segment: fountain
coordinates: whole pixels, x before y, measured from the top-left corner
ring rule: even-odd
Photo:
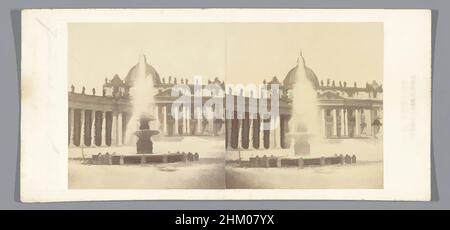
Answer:
[[[321,148],[328,143],[323,138],[320,123],[319,106],[315,82],[317,81],[311,70],[306,67],[304,56],[300,53],[300,57],[297,60],[297,65],[294,69],[293,75],[289,74],[288,77],[294,77],[288,79],[292,86],[292,115],[289,123],[288,132],[285,137],[293,143],[286,153],[283,149],[271,150],[269,152],[250,150],[246,157],[242,157],[242,152],[240,151],[232,157],[228,157],[231,154],[227,154],[227,163],[237,167],[264,168],[298,167],[299,168],[332,165],[351,165],[356,163],[356,155],[350,155],[346,153],[336,154],[336,152],[331,153],[324,152]]]
[[[154,76],[149,72],[147,70],[147,60],[144,55],[140,55],[135,77],[133,80],[133,86],[130,90],[132,109],[131,117],[127,126],[125,137],[125,142],[129,144],[135,143],[140,141],[140,139],[135,140],[143,135],[147,136],[149,129],[158,130],[159,123],[154,116],[150,115],[155,110],[154,93]],[[156,135],[160,132],[153,131],[151,135]],[[152,123],[150,127],[149,121]],[[137,153],[140,153],[139,149]]]
[[[140,154],[152,154],[153,152],[153,143],[151,139],[152,136],[160,134],[159,133],[159,131],[155,130],[150,130],[150,126],[149,124],[154,118],[150,115],[142,115],[139,122],[140,122],[139,130],[134,133],[138,138],[137,142],[136,143],[137,153]]]
[[[300,52],[300,56],[297,60],[297,66],[295,74],[295,83],[293,87],[293,92],[292,115],[290,125],[290,132],[286,134],[294,144],[293,148],[294,148],[295,155],[308,155],[311,151],[310,140],[319,136],[319,127],[318,110],[317,95],[313,84],[307,75],[305,60]]]
[[[147,68],[147,64],[145,56],[141,54],[137,67],[137,71],[132,90],[130,91],[133,108],[131,117],[127,126],[126,135],[126,143],[132,142],[133,138],[137,138],[136,143],[136,154],[121,153],[105,154],[100,153],[91,157],[90,162],[93,164],[120,165],[135,164],[142,164],[165,163],[199,161],[199,154],[190,152],[160,153],[154,152],[152,137],[159,134],[157,115],[154,116],[150,113],[158,111],[154,99],[154,76],[148,73]]]
[[[145,56],[141,55],[139,58],[139,62],[137,68],[137,74],[134,83],[132,94],[133,113],[130,122],[129,128],[127,131],[128,138],[131,138],[133,133],[137,138],[136,145],[138,154],[153,154],[153,144],[151,137],[160,133],[157,129],[158,124],[151,129],[150,123],[155,120],[155,117],[151,115],[151,111],[155,111],[154,95],[153,91],[154,87],[154,76],[147,73],[146,69],[147,67],[147,61]]]

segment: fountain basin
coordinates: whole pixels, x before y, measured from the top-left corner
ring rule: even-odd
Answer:
[[[332,156],[326,157],[302,158],[304,157],[286,157],[268,156],[264,155],[263,157],[258,156],[249,158],[248,160],[228,161],[226,162],[229,163],[235,164],[239,167],[264,168],[299,167],[297,168],[312,167],[332,165],[349,165],[356,164],[356,156],[344,155],[340,155]]]
[[[104,165],[117,165],[140,164],[148,164],[169,163],[182,162],[199,161],[199,154],[197,153],[194,154],[189,152],[190,153],[176,153],[158,154],[160,153],[153,154],[131,155],[120,155],[114,154],[92,155],[90,162],[91,164]]]

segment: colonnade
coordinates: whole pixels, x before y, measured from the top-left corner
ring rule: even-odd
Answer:
[[[157,107],[155,115],[158,119],[158,123],[161,124],[159,128],[162,134],[166,136],[201,136],[205,135],[210,136],[215,136],[224,134],[225,130],[224,123],[222,119],[215,119],[213,118],[209,119],[204,116],[203,112],[201,107],[193,108],[186,107],[182,106],[179,107],[179,113],[175,113],[174,118],[171,114],[171,104],[161,105]],[[196,112],[194,113],[194,109]]]
[[[170,113],[171,104],[164,104],[156,107],[154,112],[157,128],[163,136],[176,136],[225,135],[225,141],[227,149],[236,149],[287,148],[289,144],[285,136],[288,130],[289,115],[279,115],[271,119],[263,120],[259,117],[250,119],[248,113],[241,120],[235,115],[233,119],[208,119],[204,117],[201,108],[196,108],[196,113],[184,107],[180,107],[180,117],[172,117]],[[69,108],[69,138],[68,142],[70,146],[90,147],[101,146],[119,146],[125,144],[125,134],[130,116],[129,112],[102,111],[77,108]],[[374,136],[378,130],[372,127],[374,120],[382,116],[382,108],[349,107],[337,106],[322,106],[320,110],[320,126],[323,137],[328,138],[353,138]],[[264,130],[263,125],[272,126]]]
[[[236,116],[232,119],[227,119],[225,124],[226,130],[226,140],[225,140],[227,149],[269,149],[286,148],[287,146],[285,142],[285,134],[287,130],[288,120],[285,116],[281,116],[279,115],[271,119],[261,119],[259,116],[255,119],[250,119],[248,113],[244,119],[237,119]]]
[[[125,136],[128,122],[131,116],[129,112],[102,111],[79,108],[69,108],[69,123],[68,140],[69,146],[87,147],[104,146],[117,146],[124,145],[126,141]],[[167,136],[193,136],[207,135],[212,136],[225,134],[225,126],[223,120],[211,119],[207,119],[202,115],[202,111],[198,110],[196,114],[199,114],[196,118],[188,116],[189,111],[184,106],[180,108],[182,116],[173,118],[170,113],[170,105],[160,105],[155,108],[154,113],[155,121],[152,121],[150,125],[154,128],[154,122],[159,126],[156,129],[160,130],[160,135]]]
[[[124,142],[125,130],[128,117],[126,113],[109,111],[101,111],[77,108],[69,108],[69,130],[68,134],[69,140],[68,139],[69,146],[89,147],[100,146],[109,146],[122,145]]]
[[[372,129],[372,125],[375,119],[379,119],[382,115],[382,108],[347,107],[333,106],[329,106],[327,107],[322,107],[320,111],[321,115],[321,123],[320,121],[323,136],[329,138],[344,138],[367,137],[376,135],[376,130]]]

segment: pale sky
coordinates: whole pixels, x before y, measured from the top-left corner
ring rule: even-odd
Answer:
[[[329,78],[336,81],[346,81],[351,86],[355,80],[361,87],[371,81],[383,82],[383,23],[377,23],[113,23],[78,23],[69,25],[68,59],[69,86],[74,83],[78,92],[83,85],[89,90],[94,87],[100,92],[104,79],[117,74],[123,79],[131,67],[138,62],[140,53],[146,55],[148,63],[152,65],[162,77],[172,76],[192,79],[196,75],[201,75],[205,81],[216,77],[229,83],[261,83],[264,79],[269,80],[275,75],[282,81],[290,69],[295,67],[297,58],[301,50],[308,66],[315,72],[320,81]]]

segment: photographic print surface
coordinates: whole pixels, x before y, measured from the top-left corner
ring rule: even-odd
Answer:
[[[100,200],[403,200],[430,201],[431,47],[431,10],[273,9],[97,9],[47,10],[22,11],[20,198],[24,202],[87,201]]]
[[[383,84],[384,26],[382,22],[327,22],[245,23],[241,22],[225,23],[216,22],[202,23],[68,23],[68,189],[332,189],[383,189]]]

